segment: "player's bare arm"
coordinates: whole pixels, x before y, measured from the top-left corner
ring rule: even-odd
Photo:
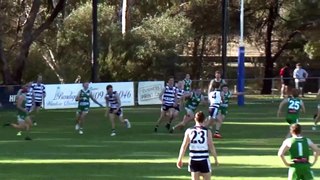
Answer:
[[[117,92],[115,95],[118,106],[116,110],[117,113],[119,111],[121,107],[121,100],[119,95],[118,94]]]
[[[163,88],[163,89],[159,95],[159,98],[162,103],[164,92],[165,92],[165,88]]]
[[[212,136],[212,132],[210,131],[208,131],[208,147],[211,154],[213,156],[215,165],[217,166],[219,165],[217,157],[217,155],[215,147],[213,143]]]
[[[306,111],[305,106],[303,101],[301,99],[301,109],[304,114]]]
[[[182,168],[183,164],[183,158],[185,154],[187,148],[190,142],[190,139],[188,135],[189,134],[189,130],[188,130],[185,132],[184,139],[180,148],[179,155],[177,162],[177,164],[176,164],[179,169]]]
[[[75,100],[78,101],[80,100],[80,92],[82,91],[79,91],[77,96],[76,96]]]
[[[208,94],[211,90],[213,84],[213,80],[211,80],[208,87],[208,92],[207,90]]]
[[[283,143],[278,152],[278,156],[280,157],[282,161],[285,165],[285,166],[289,167],[290,166],[290,162],[289,164],[288,162],[285,158],[285,153],[291,148],[289,147],[284,143]]]
[[[101,108],[102,107],[104,106],[101,104],[94,98],[92,93],[90,93],[90,97],[94,103],[98,104]]]
[[[316,144],[314,144],[310,139],[309,147],[312,149],[314,158],[313,157],[313,162],[311,163],[311,167],[312,166],[317,162],[319,154],[320,154],[320,150]]]
[[[284,105],[288,103],[288,99],[284,99],[280,104],[277,112],[277,117],[280,117],[281,113],[282,110]]]
[[[18,98],[16,107],[20,110],[26,113],[28,113],[28,111],[24,108],[22,106],[23,100],[24,102],[24,97],[20,95]]]

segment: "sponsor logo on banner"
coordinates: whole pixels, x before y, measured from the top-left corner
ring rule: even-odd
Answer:
[[[56,109],[73,108],[77,108],[78,102],[75,100],[79,92],[82,88],[82,84],[56,84],[52,85],[46,85],[45,109]],[[113,90],[118,92],[120,97],[122,106],[134,106],[134,98],[133,94],[134,94],[133,82],[119,82],[114,83],[91,83],[88,88],[90,89],[94,98],[100,103],[105,106],[105,102],[106,86],[110,84],[113,86]],[[90,107],[98,107],[100,106],[90,100]]]
[[[19,90],[22,87],[20,86],[0,86],[0,107],[4,109],[12,109],[16,107],[16,95]]]
[[[144,82],[139,82],[138,87],[138,104],[141,105],[162,104],[159,98],[159,96],[164,87],[164,81],[146,81]]]

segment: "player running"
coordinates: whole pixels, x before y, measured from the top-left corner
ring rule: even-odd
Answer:
[[[220,83],[214,81],[212,86],[214,90],[210,92],[209,92],[208,96],[209,104],[209,115],[205,125],[207,127],[212,126],[214,123],[216,127],[214,135],[215,138],[222,138],[221,133],[220,135],[220,130],[222,123],[222,121],[219,115],[219,109],[221,102],[222,104],[224,94],[220,90]]]
[[[177,89],[174,85],[174,78],[172,77],[170,77],[167,84],[160,94],[159,97],[162,102],[161,113],[159,118],[156,123],[154,130],[154,132],[157,132],[160,124],[163,120],[165,117],[169,117],[169,119],[171,119],[174,113],[175,109],[174,109],[177,105]]]
[[[300,109],[304,114],[305,112],[305,107],[303,102],[300,98],[299,100],[299,90],[294,88],[290,91],[292,91],[292,97],[287,98],[283,100],[280,104],[278,109],[277,116],[280,117],[283,107],[287,104],[287,111],[286,120],[290,125],[295,123],[299,123]],[[290,135],[290,132],[289,132],[287,137],[291,136]]]
[[[19,95],[17,97],[17,106],[16,104],[17,110],[17,123],[7,123],[3,125],[6,126],[11,126],[21,131],[25,131],[26,135],[25,140],[32,140],[29,136],[29,132],[32,126],[32,122],[29,116],[29,112],[26,108],[26,103],[27,101],[26,94],[28,91],[27,87],[24,87],[21,91]]]
[[[315,130],[317,129],[317,125],[320,120],[320,100],[317,107],[317,113],[314,117],[314,127],[313,125],[312,129]],[[318,91],[317,98],[319,101],[320,97],[320,89]]]
[[[184,90],[184,81],[180,81],[177,83],[176,92],[176,96],[177,104],[174,108],[174,111],[172,117],[170,117],[170,118],[167,124],[166,123],[166,127],[169,131],[170,130],[171,124],[173,121],[179,117],[179,112],[180,114],[181,107],[184,101],[186,94]]]
[[[201,93],[201,89],[199,88],[193,92],[189,93],[186,97],[187,100],[185,106],[186,113],[184,116],[182,121],[170,129],[169,133],[173,133],[175,129],[183,129],[188,123],[194,119],[194,115],[195,111],[201,102],[204,102],[204,97]]]
[[[32,82],[30,82],[28,83],[19,90],[16,96],[17,97],[19,97],[21,95],[23,90],[26,89],[27,89],[26,96],[26,105],[25,103],[26,109],[29,113],[29,114],[32,113],[33,110],[35,106],[34,101],[34,93],[32,87]],[[17,136],[21,136],[22,135],[22,131],[18,131]],[[28,117],[31,119],[31,116]]]
[[[84,82],[83,85],[83,89],[80,90],[75,100],[78,101],[78,109],[76,113],[76,121],[75,130],[81,135],[84,133],[83,128],[84,123],[86,115],[88,114],[90,106],[90,100],[91,98],[93,102],[97,104],[101,107],[103,107],[103,105],[98,102],[93,96],[91,91],[89,88],[89,82]]]
[[[131,128],[131,124],[128,119],[124,119],[123,117],[123,113],[121,105],[121,101],[117,91],[113,91],[113,89],[112,85],[108,85],[106,88],[107,92],[105,98],[107,106],[109,109],[106,115],[108,114],[111,124],[112,129],[111,132],[111,136],[115,136],[116,135],[115,122],[115,117],[117,116],[120,121],[121,122],[125,124],[127,128]]]
[[[192,81],[190,78],[190,74],[186,74],[184,81],[183,79],[184,83],[184,90],[187,94],[188,93],[191,91]]]
[[[283,143],[278,152],[278,155],[281,159],[285,166],[289,167],[288,178],[288,180],[296,180],[300,179],[305,180],[310,180],[314,179],[313,174],[311,170],[311,166],[313,166],[317,161],[319,153],[319,150],[317,146],[308,138],[302,136],[301,133],[301,126],[298,124],[292,124],[290,127],[290,133],[292,137],[291,138],[287,138]],[[314,158],[312,163],[310,163],[309,154],[310,156],[310,148],[313,152]],[[290,158],[291,162],[289,162],[285,159],[285,155],[288,150],[290,154]]]
[[[185,154],[187,148],[189,145],[189,155],[190,157],[188,170],[191,172],[191,176],[193,180],[199,180],[202,175],[204,180],[211,180],[211,165],[209,157],[209,152],[213,156],[216,167],[218,164],[217,154],[214,145],[212,141],[212,135],[210,130],[206,129],[203,125],[205,118],[204,113],[200,111],[196,113],[195,118],[195,126],[186,130],[182,144],[180,149],[179,156],[177,162],[177,167],[180,169],[183,165],[183,157]]]
[[[43,83],[42,82],[42,77],[40,74],[37,79],[37,82],[32,84],[32,88],[34,95],[34,97],[35,107],[34,107],[36,112],[38,113],[42,106],[42,103],[46,95],[45,87]],[[37,126],[37,123],[34,119],[33,124],[35,126]]]
[[[243,93],[244,92],[233,93],[230,91],[227,84],[223,84],[221,87],[221,89],[223,93],[223,101],[220,105],[219,110],[219,115],[222,122],[223,122],[226,117],[226,116],[228,113],[229,101],[232,97],[234,95],[242,95]]]

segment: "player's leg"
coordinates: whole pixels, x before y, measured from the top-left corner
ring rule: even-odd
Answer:
[[[314,123],[313,130],[316,130],[316,127],[318,123],[320,120],[320,104],[318,104],[317,111],[317,113],[314,118]]]
[[[79,134],[83,135],[81,134],[83,134],[83,129],[85,118],[88,113],[88,110],[85,110],[81,112],[79,119]]]
[[[115,115],[118,116],[119,121],[124,124],[127,128],[131,128],[131,124],[129,120],[128,119],[124,119],[123,112],[122,108],[120,108],[116,113]]]
[[[38,114],[41,108],[42,104],[41,102],[35,102],[35,105],[34,110],[36,114]],[[37,121],[33,119],[33,125],[36,126],[37,126]]]
[[[281,93],[280,98],[284,98],[285,90],[285,84],[283,82],[281,85]]]
[[[114,112],[114,109],[111,108],[109,111],[109,118],[111,125],[111,136],[115,136],[116,135],[115,122],[115,116],[116,116]]]
[[[171,124],[172,122],[176,120],[179,116],[180,108],[178,107],[174,108],[173,108],[172,112],[172,116],[168,116],[170,117],[168,122],[165,127],[169,130],[170,130]]]
[[[78,131],[80,127],[80,126],[79,123],[80,125],[80,120],[82,112],[83,111],[79,109],[76,111],[75,126],[75,130]]]
[[[191,176],[192,180],[200,180],[200,173],[198,172],[191,172]]]
[[[173,127],[171,128],[169,132],[172,133],[173,133],[175,129],[183,129],[192,119],[193,121],[194,115],[193,111],[187,108],[185,108],[187,112],[186,116],[185,114],[183,120],[179,123]]]
[[[32,126],[33,122],[32,124],[32,121],[28,115],[25,119],[26,134],[25,140],[31,140],[30,135],[29,137],[30,130]]]
[[[154,130],[154,132],[157,132],[159,126],[165,117],[165,116],[170,116],[169,108],[170,107],[166,106],[163,105],[161,109],[160,117],[159,118],[156,123]],[[168,115],[167,114],[168,112]]]

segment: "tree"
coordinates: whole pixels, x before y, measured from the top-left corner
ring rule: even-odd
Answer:
[[[7,84],[20,84],[25,67],[28,57],[30,48],[34,41],[40,36],[42,32],[49,28],[52,23],[58,15],[63,9],[65,5],[65,0],[60,0],[55,4],[56,1],[48,1],[47,4],[44,3],[40,0],[34,0],[30,2],[22,1],[10,1],[8,2],[2,1],[0,6],[11,11],[11,7],[19,9],[22,15],[18,16],[18,12],[1,12],[1,17],[10,28],[10,31],[15,28],[16,28],[16,33],[13,35],[15,40],[12,46],[16,52],[14,60],[12,59],[11,55],[5,53],[7,48],[3,46],[4,36],[9,35],[2,27],[0,34],[2,34],[0,42],[1,61],[2,69],[1,67],[4,83]],[[15,27],[11,22],[12,18],[14,20],[17,26]],[[9,62],[13,61],[13,67],[9,67]]]

